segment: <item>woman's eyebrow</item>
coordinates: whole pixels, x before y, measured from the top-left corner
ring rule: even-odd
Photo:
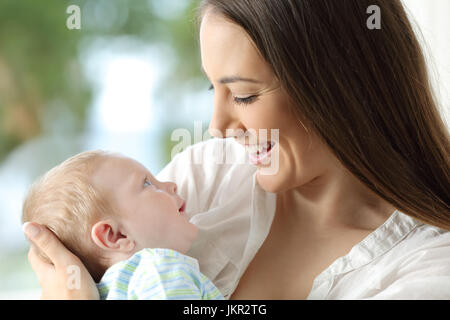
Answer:
[[[239,76],[232,76],[228,77],[224,77],[219,80],[219,83],[224,84],[233,83],[242,81],[243,82],[257,83],[261,83],[260,81],[248,78],[244,78]]]
[[[241,77],[239,76],[230,76],[226,77],[223,77],[219,79],[219,83],[224,84],[226,84],[238,82],[244,82],[257,83],[261,83],[263,82],[254,79]],[[209,80],[209,78],[205,71],[203,67],[201,67],[201,70],[205,75]]]

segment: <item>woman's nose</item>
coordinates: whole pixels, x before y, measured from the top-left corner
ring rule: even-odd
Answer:
[[[208,131],[211,136],[218,138],[225,138],[238,136],[242,132],[244,131],[239,118],[237,114],[232,111],[232,106],[225,104],[221,104],[215,100],[214,108]]]

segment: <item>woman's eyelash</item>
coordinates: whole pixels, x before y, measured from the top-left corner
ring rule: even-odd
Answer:
[[[234,102],[239,105],[246,105],[250,104],[256,100],[258,96],[254,95],[246,98],[242,98],[234,97]],[[214,90],[214,86],[212,85],[211,85],[208,90]]]
[[[252,103],[256,100],[258,96],[254,95],[256,96],[252,96],[245,98],[240,98],[236,97],[234,98],[234,102],[239,105],[248,105]]]

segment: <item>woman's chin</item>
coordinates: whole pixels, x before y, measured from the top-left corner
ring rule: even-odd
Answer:
[[[259,168],[256,173],[256,177],[258,184],[261,188],[267,192],[276,193],[283,191],[282,185],[284,185],[283,180],[281,178],[279,173],[273,174],[264,174],[261,168]]]

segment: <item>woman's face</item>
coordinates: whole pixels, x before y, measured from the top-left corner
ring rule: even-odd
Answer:
[[[249,156],[258,168],[257,178],[260,186],[267,191],[272,192],[284,191],[306,183],[316,177],[318,172],[324,168],[325,161],[329,161],[329,156],[324,149],[323,145],[312,132],[308,133],[302,124],[290,111],[290,98],[280,85],[271,68],[264,60],[246,32],[239,26],[208,10],[202,20],[200,31],[200,41],[203,70],[215,89],[213,112],[209,130],[212,135],[218,137],[233,137],[243,145],[253,145],[248,147],[249,154],[254,153],[256,148],[266,146],[267,142],[276,143],[268,153],[259,148],[261,158],[268,154],[264,161],[259,161],[256,156]],[[277,169],[268,175],[266,170],[278,159]],[[278,136],[271,134],[273,129],[278,130]],[[241,132],[246,132],[245,137]]]

